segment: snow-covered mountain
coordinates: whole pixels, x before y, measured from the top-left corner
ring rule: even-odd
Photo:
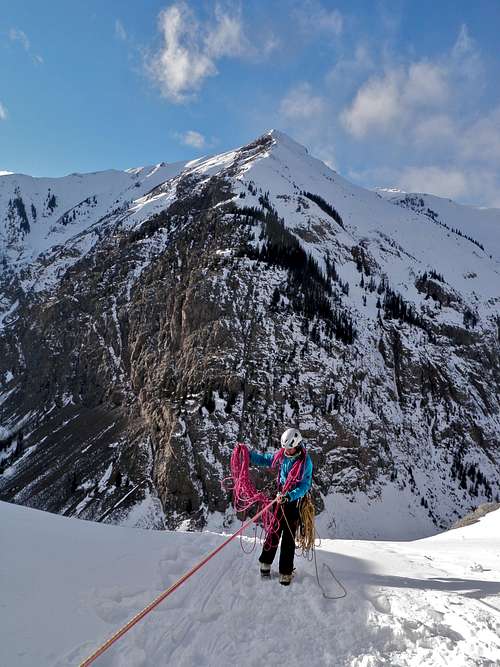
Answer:
[[[356,667],[395,665],[402,667],[496,666],[500,652],[500,630],[498,617],[500,529],[500,509],[469,526],[416,542],[375,542],[325,539],[317,550],[319,580],[327,596],[342,596],[342,590],[332,578],[326,564],[348,591],[345,598],[334,600],[324,599],[316,580],[314,562],[296,557],[297,573],[289,589],[279,585],[277,576],[263,582],[258,573],[258,549],[245,555],[235,539],[96,660],[95,665],[114,667],[153,667],[170,664],[182,667],[244,666],[268,664],[301,667],[305,664]],[[0,571],[3,612],[0,628],[0,664],[21,667],[74,667],[95,651],[100,645],[225,539],[220,534],[137,530],[74,520],[0,502],[0,541],[4,546]],[[243,545],[248,552],[252,545],[250,533]]]
[[[234,442],[243,441],[259,449],[275,447],[284,425],[294,424],[303,431],[315,464],[315,493],[322,535],[412,538],[437,531],[480,503],[498,497],[500,465],[499,252],[500,212],[464,207],[424,195],[383,195],[352,185],[283,133],[272,131],[240,149],[187,163],[53,179],[35,179],[14,175],[0,177],[0,221],[4,242],[1,278],[0,393],[2,427],[0,496],[4,499],[83,518],[153,526],[220,526],[227,518],[228,497],[221,488]]]
[[[28,264],[56,244],[62,244],[76,235],[87,230],[91,225],[107,216],[115,215],[126,210],[133,201],[141,197],[166,180],[178,174],[186,166],[186,162],[168,164],[164,163],[123,171],[112,170],[85,174],[76,173],[62,178],[35,178],[21,174],[10,174],[0,178],[0,230],[3,252],[18,263]]]

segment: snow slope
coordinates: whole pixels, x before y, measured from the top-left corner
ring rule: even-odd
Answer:
[[[250,555],[243,554],[236,539],[94,663],[99,667],[193,666],[258,665],[323,665],[359,667],[394,666],[470,666],[493,667],[500,662],[500,510],[483,517],[477,524],[412,543],[325,540],[317,551],[321,581],[330,596],[340,592],[324,565],[330,566],[349,591],[347,597],[337,600],[324,600],[315,580],[314,563],[298,558],[296,579],[290,588],[280,587],[276,578],[261,582],[257,569],[258,548]],[[4,546],[0,568],[2,619],[0,625],[0,664],[15,667],[76,666],[99,645],[224,538],[214,533],[158,532],[102,525],[57,516],[0,502],[0,541]]]
[[[438,224],[444,224],[453,229],[459,230],[464,234],[473,238],[478,242],[482,244],[486,252],[500,261],[500,209],[478,207],[459,204],[450,199],[422,193],[406,193],[399,190],[382,188],[375,190],[385,199],[396,205],[414,210],[423,214]]]

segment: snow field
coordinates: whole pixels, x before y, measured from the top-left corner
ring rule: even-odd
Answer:
[[[323,564],[329,565],[348,590],[346,599],[325,600],[316,584],[314,564],[298,557],[296,578],[289,588],[281,587],[275,575],[270,581],[260,580],[257,562],[259,547],[246,556],[236,539],[94,662],[97,667],[209,666],[240,665],[324,665],[358,667],[442,665],[494,667],[500,663],[500,511],[496,511],[472,526],[414,542],[376,542],[326,539],[317,551],[321,582],[330,596],[342,593]],[[0,568],[1,610],[0,664],[19,667],[76,665],[224,539],[222,535],[207,533],[158,532],[102,525],[62,517],[0,502],[0,540],[4,546]],[[249,537],[244,545],[247,550],[253,545]]]

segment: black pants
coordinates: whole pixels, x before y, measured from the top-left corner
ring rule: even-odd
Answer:
[[[281,544],[279,564],[279,570],[280,574],[291,574],[293,570],[295,547],[295,534],[299,517],[298,501],[287,502],[278,506],[277,516],[276,520],[278,523],[268,535],[263,546],[262,552],[258,560],[262,563],[270,564],[273,562],[281,537]]]

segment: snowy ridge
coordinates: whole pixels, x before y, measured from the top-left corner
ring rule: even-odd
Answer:
[[[471,306],[482,308],[484,300],[494,299],[494,311],[499,298],[497,285],[500,278],[500,269],[496,262],[491,262],[488,252],[500,255],[500,211],[493,209],[487,211],[450,202],[442,221],[451,223],[458,216],[457,226],[467,233],[473,233],[484,218],[484,234],[479,235],[485,244],[485,251],[471,245],[467,240],[429,223],[429,218],[420,211],[395,209],[374,192],[353,185],[317,159],[309,156],[306,149],[281,132],[272,129],[268,135],[273,139],[270,146],[240,149],[197,161],[186,166],[182,174],[200,177],[198,189],[212,176],[227,176],[229,172],[234,179],[238,194],[245,192],[245,201],[235,198],[236,204],[259,206],[258,194],[252,196],[245,191],[251,182],[258,190],[269,193],[269,199],[280,216],[286,220],[287,227],[300,233],[314,229],[314,223],[323,224],[322,235],[315,243],[303,243],[323,262],[325,240],[344,245],[360,242],[380,260],[380,269],[391,274],[395,285],[402,288],[417,303],[423,299],[408,284],[419,272],[438,267],[452,286],[470,296]],[[178,179],[174,178],[156,192],[136,201],[127,220],[127,226],[136,226],[163,209],[175,198],[175,188]],[[297,211],[303,189],[334,203],[348,227],[345,231],[331,227],[331,220],[313,203],[307,202],[308,210]],[[352,258],[345,255],[345,250],[341,262],[351,261],[345,272],[346,279],[352,277]],[[428,202],[441,210],[435,203],[440,198],[432,197]]]
[[[270,192],[270,201],[292,230],[302,232],[328,220],[320,209],[309,203],[309,211],[297,211],[301,190],[307,190],[333,202],[347,225],[346,231],[336,241],[346,244],[359,241],[379,256],[381,269],[396,275],[395,284],[405,289],[417,272],[438,267],[453,287],[470,294],[472,307],[482,306],[476,295],[498,300],[499,264],[489,262],[489,255],[500,258],[500,211],[473,208],[428,195],[393,196],[392,191],[385,191],[391,202],[409,210],[395,210],[376,193],[353,185],[317,159],[309,156],[306,149],[281,132],[272,129],[267,136],[272,137],[272,145],[251,150],[239,149],[198,160],[131,169],[125,172],[112,171],[72,175],[58,179],[36,178],[15,174],[0,178],[0,221],[5,221],[0,236],[3,240],[5,258],[15,260],[16,264],[34,262],[39,254],[68,242],[86,253],[96,243],[86,232],[98,221],[119,220],[129,228],[136,227],[156,213],[161,212],[175,199],[179,175],[198,177],[200,187],[212,176],[230,176],[245,189],[252,182],[258,189]],[[471,247],[467,239],[451,234],[443,227],[432,228],[426,212],[430,208],[437,220],[475,236],[485,249]],[[396,253],[387,245],[388,240],[406,251],[398,270]],[[25,223],[17,208],[8,203],[16,200],[16,196],[22,199],[26,217]],[[404,202],[407,196],[421,198],[424,203],[413,206]],[[259,205],[258,196],[247,195],[244,205]],[[322,238],[316,253],[322,262],[324,242]],[[66,258],[59,269],[67,268],[72,261]],[[415,291],[409,289],[412,300],[420,300]],[[53,209],[49,204],[53,195],[56,203]],[[43,280],[37,272],[37,281]]]
[[[347,597],[333,601],[323,598],[315,580],[314,563],[296,558],[296,577],[290,588],[280,587],[275,576],[269,581],[260,581],[257,559],[259,550],[245,556],[236,539],[98,659],[99,666],[155,667],[167,663],[185,667],[275,664],[301,667],[305,664],[357,667],[396,665],[403,667],[441,667],[473,665],[495,667],[500,653],[500,572],[498,568],[500,513],[497,509],[473,525],[415,542],[377,542],[324,540],[317,552],[320,577],[326,593],[334,596],[342,593],[323,564],[328,565],[347,589]],[[158,532],[91,524],[0,502],[0,541],[9,545],[2,558],[0,585],[6,610],[1,625],[0,655],[2,664],[20,667],[69,667],[78,664],[111,635],[224,539],[215,533]],[[35,552],[38,566],[32,567]]]
[[[54,245],[63,243],[113,211],[126,209],[131,202],[182,170],[186,162],[168,164],[164,163],[132,169],[124,172],[113,170],[84,174],[73,174],[59,178],[36,178],[21,174],[12,174],[0,177],[0,239],[3,245],[2,254],[22,263],[33,261],[40,254]]]
[[[452,200],[432,195],[420,193],[406,193],[389,189],[379,188],[375,191],[395,205],[411,209],[424,215],[437,224],[446,225],[450,229],[454,229],[461,232],[483,246],[485,252],[500,261],[500,209],[477,207],[458,204]]]

